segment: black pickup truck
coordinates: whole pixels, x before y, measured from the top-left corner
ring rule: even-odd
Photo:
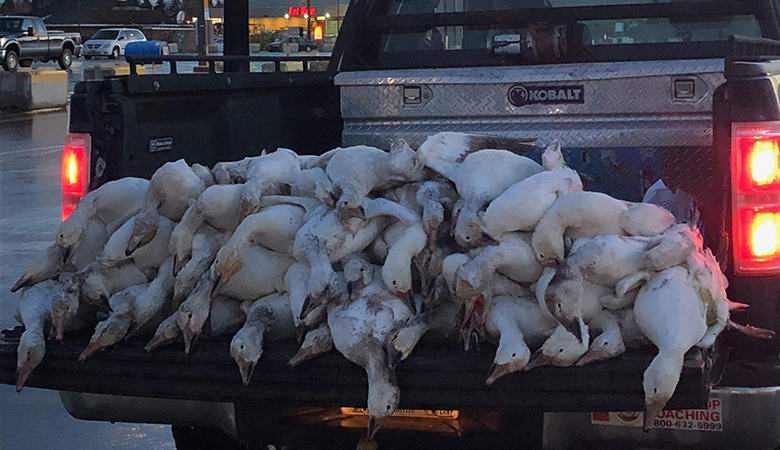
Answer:
[[[167,56],[171,74],[136,75],[136,65],[147,61],[130,58],[131,75],[77,84],[71,103],[69,133],[82,135],[89,189],[123,176],[148,176],[164,162],[180,158],[209,165],[281,146],[312,155],[340,145],[368,144],[388,149],[392,139],[403,137],[414,146],[434,132],[449,130],[562,142],[568,163],[582,174],[589,188],[638,202],[651,191],[668,193],[670,208],[680,207],[702,227],[707,243],[726,267],[731,298],[751,305],[739,320],[780,332],[780,175],[780,51],[780,3],[776,0],[732,0],[649,2],[468,1],[353,0],[326,71],[314,71],[322,57],[248,57],[247,2],[225,2],[225,56],[207,58],[209,74],[182,74],[175,69],[185,57]],[[650,351],[631,352],[608,362],[577,368],[542,368],[508,377],[490,387],[484,384],[491,351],[471,351],[427,341],[398,369],[402,409],[377,436],[381,448],[541,448],[777,448],[780,443],[780,349],[777,341],[751,342],[726,333],[712,350],[689,352],[676,394],[647,435],[641,431],[642,373],[654,354]],[[284,364],[296,349],[293,341],[268,345],[250,386],[243,386],[224,339],[201,343],[189,357],[176,348],[143,353],[143,342],[131,339],[80,364],[76,359],[88,336],[48,345],[46,358],[27,381],[30,386],[58,390],[70,415],[87,420],[171,423],[179,448],[226,448],[230,445],[290,444],[293,448],[343,448],[353,446],[363,429],[366,380],[360,369],[332,353],[292,370]],[[14,384],[18,330],[6,332],[0,344],[0,382]],[[248,69],[254,61],[274,61],[276,72],[254,73]],[[68,209],[83,193],[63,188],[63,208]],[[770,170],[752,171],[769,150]]]
[[[22,16],[0,16],[0,63],[6,71],[16,71],[19,66],[28,67],[35,61],[57,61],[60,67],[64,70],[69,68],[73,59],[79,56],[82,48],[81,37],[79,33],[66,33],[59,31],[49,31],[42,19],[36,17]]]

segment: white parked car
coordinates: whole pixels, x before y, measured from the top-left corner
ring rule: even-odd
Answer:
[[[141,30],[129,28],[106,28],[98,31],[88,40],[84,43],[83,54],[86,59],[101,56],[115,59],[124,54],[125,47],[128,43],[147,40]]]

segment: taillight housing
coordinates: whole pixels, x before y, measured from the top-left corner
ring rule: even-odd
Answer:
[[[732,125],[731,157],[732,191],[732,214],[734,269],[736,274],[758,276],[780,274],[780,122],[760,122],[758,123],[736,123]]]
[[[62,152],[61,167],[61,189],[62,195],[61,216],[64,222],[76,208],[79,202],[88,192],[90,176],[91,136],[87,134],[77,133],[68,133],[66,137]]]

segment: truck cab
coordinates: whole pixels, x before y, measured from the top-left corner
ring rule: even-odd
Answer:
[[[774,152],[780,145],[780,41],[780,5],[774,0],[650,3],[546,2],[542,3],[357,0],[351,4],[326,71],[316,71],[318,56],[251,57],[245,31],[225,28],[225,57],[208,57],[210,72],[199,75],[177,73],[175,66],[183,57],[158,57],[172,64],[171,75],[136,75],[135,66],[146,60],[130,58],[131,76],[78,84],[71,103],[70,133],[85,135],[83,166],[90,189],[123,176],[148,176],[163,163],[181,158],[208,165],[258,153],[264,148],[289,147],[300,153],[320,153],[337,146],[363,144],[389,149],[391,139],[402,137],[416,148],[426,136],[443,130],[562,142],[567,163],[580,173],[588,188],[638,202],[662,188],[683,201],[678,220],[698,223],[729,278],[729,297],[751,305],[739,320],[780,332],[780,226],[774,216],[780,208],[780,182],[756,183],[749,164],[762,148]],[[632,352],[610,361],[588,367],[536,369],[485,387],[490,352],[471,352],[428,341],[397,369],[404,409],[378,438],[382,447],[483,448],[488,445],[561,448],[574,445],[673,448],[693,445],[705,448],[773,448],[780,444],[780,347],[777,341],[750,342],[725,334],[713,350],[689,352],[681,380],[667,412],[648,435],[635,426],[642,407],[642,374],[654,350]],[[359,369],[332,354],[297,369],[284,365],[295,350],[293,341],[268,348],[250,386],[243,387],[222,340],[201,343],[196,354],[186,358],[178,349],[145,354],[140,341],[131,340],[82,364],[75,361],[84,339],[54,348],[29,380],[29,385],[60,390],[67,411],[79,418],[170,423],[182,448],[196,441],[289,444],[310,448],[353,445],[364,425],[365,381]],[[16,333],[8,332],[0,349],[0,382],[12,383]],[[251,73],[248,69],[253,62],[289,63],[295,59],[300,72]],[[225,14],[239,24],[247,15],[247,6],[228,1]],[[67,191],[63,207],[72,207],[85,192]],[[700,16],[704,4],[712,14]]]

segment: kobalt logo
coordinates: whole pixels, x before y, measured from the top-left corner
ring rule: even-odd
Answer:
[[[580,85],[552,86],[532,86],[514,85],[509,91],[508,96],[510,103],[516,106],[522,106],[530,104],[557,104],[584,103],[584,86]]]

